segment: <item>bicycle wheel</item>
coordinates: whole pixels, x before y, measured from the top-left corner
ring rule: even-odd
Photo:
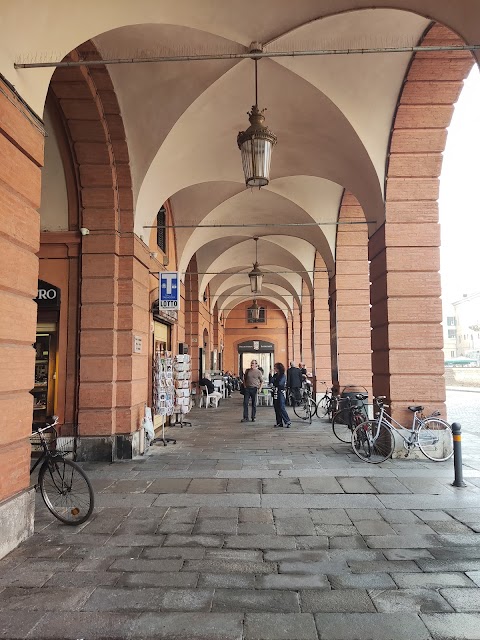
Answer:
[[[310,406],[311,416],[312,418],[316,416],[319,417],[318,412],[319,408],[317,403],[315,401],[311,396],[309,396]]]
[[[330,417],[331,411],[331,398],[325,394],[317,403],[317,415],[320,419],[327,416]]]
[[[350,408],[344,408],[333,414],[332,421],[332,429],[334,434],[341,442],[350,443],[352,435],[352,413]]]
[[[453,435],[450,426],[442,420],[435,418],[426,418],[422,423],[418,430],[418,445],[423,454],[432,461],[444,461],[449,459],[453,454]]]
[[[62,522],[69,525],[78,525],[86,521],[90,516],[94,507],[94,494],[89,479],[77,463],[60,456],[45,460],[40,470],[38,482],[43,500],[51,513]]]
[[[293,407],[295,415],[303,420],[308,420],[311,424],[312,418],[311,407],[309,399],[304,397],[301,400],[299,404]]]
[[[355,428],[352,434],[351,441],[353,449],[357,456],[364,461],[369,463],[376,464],[383,462],[393,454],[394,442],[393,436],[389,428],[382,422],[379,427],[375,420],[371,420],[363,422]]]

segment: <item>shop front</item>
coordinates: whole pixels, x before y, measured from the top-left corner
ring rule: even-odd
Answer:
[[[157,386],[158,370],[163,359],[172,356],[172,339],[173,327],[178,319],[178,315],[176,311],[163,310],[159,308],[159,302],[157,298],[152,305],[152,327],[153,331],[151,368],[152,372],[150,377],[152,390],[150,396],[154,405],[154,390]],[[161,415],[154,415],[154,426],[156,430],[161,424]]]
[[[33,396],[33,416],[32,421],[33,429],[44,426],[47,417],[55,413],[58,358],[58,331],[61,297],[61,293],[59,288],[43,280],[39,280],[37,297],[34,301],[38,304],[36,340],[34,345],[35,351],[35,370],[34,387],[31,392]]]
[[[262,340],[251,340],[249,341],[245,341],[238,344],[239,371],[241,376],[245,370],[248,369],[252,360],[256,360],[259,366],[264,372],[264,376],[268,379],[269,373],[273,370],[275,359],[275,354],[274,343]]]

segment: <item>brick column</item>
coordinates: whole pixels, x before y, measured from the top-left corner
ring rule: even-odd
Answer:
[[[287,369],[291,360],[292,361],[294,356],[293,339],[293,315],[290,315],[287,321],[287,337],[288,361],[285,365]]]
[[[406,406],[418,403],[425,405],[427,411],[438,409],[444,413],[445,390],[441,299],[438,209],[439,179],[443,152],[454,103],[462,89],[462,82],[473,64],[470,53],[455,53],[446,51],[431,55],[416,55],[409,70],[399,103],[391,143],[386,195],[386,223],[370,238],[369,253],[371,264],[371,302],[374,393],[388,396],[395,417],[401,421],[412,418]],[[423,44],[462,44],[457,36],[444,27],[436,25],[427,34]]]
[[[317,392],[322,392],[322,386],[318,384],[324,381],[329,385],[332,379],[331,367],[330,328],[330,317],[328,305],[328,293],[329,281],[327,272],[314,272],[313,326],[315,351],[314,373],[317,383]],[[321,267],[323,262],[318,253],[315,263],[316,268]]]
[[[302,294],[301,321],[301,360],[305,365],[307,371],[311,371],[313,366],[312,323],[312,301],[307,284],[303,281]]]
[[[300,309],[296,301],[294,301],[293,326],[293,359],[296,367],[301,360],[301,314]]]
[[[336,293],[336,321],[338,373],[340,386],[349,385],[358,385],[366,388],[370,394],[372,387],[371,341],[369,305],[369,294],[368,238],[367,225],[353,224],[355,225],[340,224],[337,231],[336,270],[334,285]],[[359,222],[366,221],[363,212],[356,199],[350,193],[345,193],[340,210],[339,222]]]
[[[0,466],[2,470],[0,480],[0,521],[2,525],[0,544],[0,557],[4,556],[23,540],[33,533],[34,493],[29,490],[30,435],[32,422],[32,397],[29,393],[34,384],[35,351],[32,347],[36,333],[37,306],[33,300],[36,296],[38,276],[38,260],[35,254],[39,249],[39,216],[36,210],[40,205],[41,182],[41,167],[43,163],[43,126],[20,101],[9,87],[0,81],[2,91],[0,95],[0,350],[2,364],[0,380]]]

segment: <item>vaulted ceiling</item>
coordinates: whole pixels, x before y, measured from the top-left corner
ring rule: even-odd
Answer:
[[[312,293],[312,272],[317,251],[330,271],[334,270],[336,225],[343,190],[353,193],[361,204],[371,232],[383,221],[385,170],[389,138],[398,97],[410,59],[410,53],[272,58],[259,60],[259,107],[268,107],[266,122],[279,138],[273,156],[270,186],[260,191],[245,190],[236,134],[248,125],[246,114],[253,102],[253,61],[236,59],[108,66],[121,108],[128,143],[135,205],[135,232],[147,241],[159,206],[170,197],[176,224],[192,226],[175,230],[180,271],[185,271],[192,256],[196,255],[200,298],[208,285],[212,302],[223,308],[247,294],[248,273],[254,260],[254,236],[259,236],[259,262],[265,276],[266,297],[286,308],[301,300],[303,281]],[[13,61],[61,59],[82,42],[92,39],[103,58],[206,53],[246,53],[251,41],[260,41],[267,51],[407,46],[416,45],[433,20],[445,24],[472,45],[480,41],[480,3],[467,0],[285,0],[146,0],[84,1],[78,5],[50,0],[5,0],[0,10],[0,70],[36,112],[42,113],[52,69],[14,70]],[[310,226],[290,226],[294,223],[310,223]],[[213,227],[235,224],[243,227]]]

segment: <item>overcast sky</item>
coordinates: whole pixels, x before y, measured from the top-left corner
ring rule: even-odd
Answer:
[[[476,64],[466,82],[455,109],[448,135],[441,176],[440,192],[441,252],[442,298],[444,303],[450,303],[461,298],[464,293],[468,294],[480,291],[480,275],[478,266],[480,259],[480,75]]]

